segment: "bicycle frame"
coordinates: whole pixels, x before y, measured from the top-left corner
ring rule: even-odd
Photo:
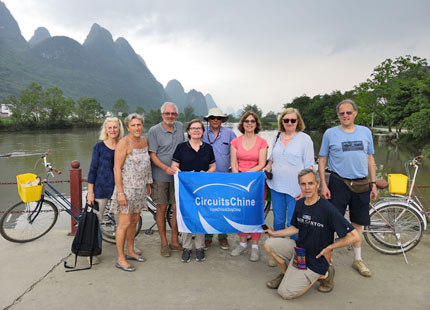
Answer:
[[[79,221],[79,216],[75,215],[77,214],[81,215],[81,211],[77,208],[73,206],[69,200],[65,197],[50,184],[49,184],[47,180],[44,180],[43,183],[49,187],[55,194],[56,195],[54,195],[47,190],[45,188],[44,193],[57,207],[59,206],[69,214],[75,221]],[[43,195],[38,203],[41,206],[44,199],[45,199],[44,195]],[[72,211],[73,209],[75,212],[74,214]]]
[[[47,186],[55,193],[53,194],[46,189],[46,186],[44,189],[44,193],[57,207],[60,206],[64,210],[77,222],[78,222],[80,214],[83,213],[79,209],[72,205],[70,201],[65,197],[48,182],[49,176],[54,177],[53,171],[60,175],[60,171],[54,168],[51,164],[47,162],[47,157],[50,151],[48,151],[42,156],[43,162],[45,169],[45,179],[41,182]],[[39,202],[40,206],[41,206],[45,198],[43,194]]]

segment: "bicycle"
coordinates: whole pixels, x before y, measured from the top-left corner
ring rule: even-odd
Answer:
[[[102,239],[109,243],[115,244],[115,236],[117,224],[117,218],[111,209],[111,201],[109,200],[104,212],[100,225],[102,233]],[[156,217],[157,207],[156,205],[149,196],[146,197],[147,211],[153,215],[154,222],[149,228],[145,230],[145,234],[149,235],[153,235],[153,228],[156,224]],[[171,205],[168,205],[166,212],[166,220],[170,228],[171,226],[171,221],[173,214],[173,210]],[[141,212],[139,221],[136,225],[136,237],[141,231],[143,221]]]
[[[422,237],[423,231],[427,229],[427,223],[430,219],[430,209],[426,203],[426,209],[422,202],[426,202],[417,185],[415,184],[416,178],[423,156],[418,156],[404,163],[407,175],[399,178],[405,183],[401,185],[398,180],[389,179],[388,185],[378,187],[383,188],[389,187],[390,191],[390,196],[380,198],[374,203],[370,205],[370,225],[364,227],[363,234],[368,244],[374,249],[384,254],[403,254],[406,260],[405,252],[409,251],[415,247],[420,241]],[[414,169],[412,181],[410,177],[410,168]],[[409,192],[407,190],[407,181],[410,180]],[[399,187],[400,184],[403,189],[394,189],[394,187]],[[421,199],[416,195],[415,190],[419,193]],[[427,188],[423,185],[422,188]]]
[[[0,234],[7,240],[12,242],[23,243],[35,240],[43,236],[51,230],[55,224],[58,218],[59,210],[64,210],[77,222],[78,222],[81,211],[70,203],[63,195],[50,184],[48,180],[50,176],[54,178],[54,173],[61,174],[61,171],[55,168],[47,161],[47,157],[50,151],[47,151],[36,163],[35,167],[41,158],[45,169],[45,177],[42,181],[37,175],[31,174],[25,174],[17,176],[18,184],[18,191],[22,200],[6,210],[3,216],[0,220]],[[26,186],[27,181],[31,183],[31,186]]]

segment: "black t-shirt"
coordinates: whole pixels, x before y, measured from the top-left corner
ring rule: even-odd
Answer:
[[[177,146],[173,156],[172,160],[179,163],[179,169],[182,171],[194,171],[198,172],[202,171],[206,171],[209,169],[209,165],[215,162],[215,158],[212,146],[208,144],[203,142],[200,148],[197,152],[192,148],[188,141],[182,143]]]
[[[319,274],[325,274],[329,266],[326,260],[323,256],[318,259],[315,258],[324,248],[333,243],[334,239],[334,231],[341,238],[354,229],[354,228],[331,203],[321,197],[314,205],[308,206],[304,204],[305,198],[301,198],[296,204],[294,213],[291,221],[291,225],[299,229],[298,239],[296,242],[297,246],[305,249],[306,253],[306,263],[308,268]]]

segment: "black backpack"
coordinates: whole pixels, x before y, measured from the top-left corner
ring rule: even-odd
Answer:
[[[75,236],[73,240],[71,250],[75,255],[75,267],[68,266],[66,262],[64,262],[64,268],[74,269],[65,271],[67,272],[91,269],[92,265],[92,260],[93,256],[101,255],[102,249],[102,240],[101,231],[97,215],[93,211],[93,209],[98,209],[98,205],[96,201],[95,201],[93,206],[90,206],[87,203],[83,212],[79,219],[78,226]],[[77,259],[78,256],[83,256],[90,257],[90,266],[85,268],[76,269]],[[89,206],[92,210],[88,211]]]

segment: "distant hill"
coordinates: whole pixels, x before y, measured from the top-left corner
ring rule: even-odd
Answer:
[[[47,29],[42,27],[38,28],[28,43],[21,34],[18,24],[10,13],[4,3],[0,1],[0,102],[9,95],[17,95],[33,81],[45,87],[58,87],[63,90],[65,96],[69,96],[76,99],[83,96],[94,97],[100,102],[105,109],[110,109],[113,103],[120,98],[125,99],[130,107],[130,111],[134,111],[136,107],[141,106],[147,111],[154,109],[159,109],[163,102],[171,100],[164,89],[147,67],[142,57],[137,55],[126,39],[120,37],[114,41],[110,32],[97,24],[93,24],[83,44],[64,36],[56,36],[52,37]],[[185,96],[186,103],[191,103],[197,115],[204,115],[207,111],[206,101],[201,93],[195,90]]]
[[[186,93],[182,85],[179,81],[174,79],[169,81],[166,86],[165,90],[170,98],[170,100],[176,104],[181,112],[183,112],[185,107],[189,106],[193,107],[195,114],[202,116],[207,115],[209,109],[216,106],[215,102],[213,101],[212,97],[209,93],[205,96],[200,92],[194,89],[193,89]]]

